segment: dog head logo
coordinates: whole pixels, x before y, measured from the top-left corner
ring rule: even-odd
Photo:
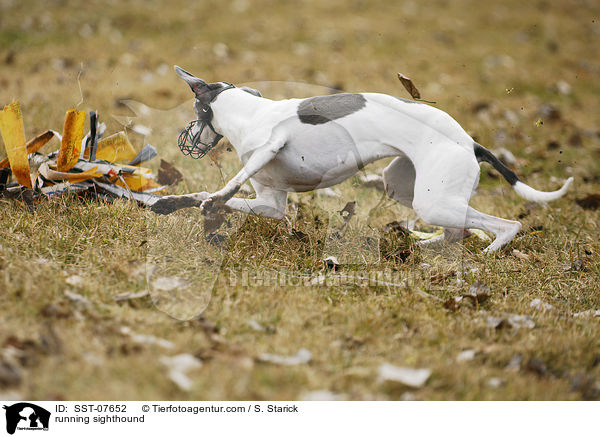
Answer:
[[[7,406],[2,407],[6,410],[6,427],[8,434],[14,434],[16,430],[48,430],[51,413],[45,409],[34,404],[22,402]]]

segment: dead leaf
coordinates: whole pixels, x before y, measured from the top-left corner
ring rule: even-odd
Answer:
[[[80,294],[72,292],[68,290],[64,290],[64,295],[74,304],[81,310],[89,310],[92,306],[91,302],[85,297]]]
[[[392,382],[399,383],[412,388],[419,388],[425,385],[431,374],[431,370],[424,368],[416,368],[400,367],[386,363],[379,366],[379,375],[378,379],[379,383]]]
[[[227,219],[227,213],[231,212],[231,209],[225,205],[223,205],[218,208],[212,209],[214,208],[209,209],[204,216],[204,221],[203,225],[205,234],[210,235],[219,230],[222,225]]]
[[[577,259],[573,261],[573,262],[570,269],[573,271],[586,272],[588,272],[588,269],[586,265],[584,260],[580,259]]]
[[[266,353],[261,354],[257,357],[258,361],[272,364],[288,366],[294,366],[298,365],[307,364],[312,360],[312,354],[306,349],[303,348],[298,351],[296,355],[292,356],[282,356],[274,354]]]
[[[185,288],[188,286],[188,282],[186,280],[176,276],[169,276],[167,277],[159,277],[152,281],[152,288],[153,290],[166,292],[178,289],[179,288]]]
[[[44,328],[40,335],[40,348],[42,352],[49,355],[56,354],[61,354],[63,347],[63,343],[57,335],[51,323],[45,323]]]
[[[503,317],[488,316],[486,323],[487,323],[487,326],[493,328],[497,330],[508,329],[514,329],[516,330],[522,327],[530,329],[535,328],[535,324],[530,315],[520,315],[510,314]]]
[[[524,253],[516,249],[513,249],[512,254],[516,257],[524,261],[530,261],[531,259],[530,255]]]
[[[134,342],[140,344],[153,346],[155,345],[161,347],[165,349],[174,349],[174,344],[167,340],[155,337],[155,336],[143,334],[139,334],[134,332],[130,328],[126,326],[122,326],[120,330],[121,334],[127,336]]]
[[[600,317],[600,310],[596,310],[590,309],[591,310],[587,310],[573,314],[573,317],[579,318],[590,317]]]
[[[247,323],[250,328],[255,331],[260,332],[264,332],[265,330],[265,328],[263,326],[253,319],[252,319],[247,322]]]
[[[476,354],[476,351],[472,349],[468,349],[461,352],[457,355],[456,360],[457,362],[461,362],[470,361],[474,359]]]
[[[505,370],[515,372],[520,370],[523,359],[523,355],[519,353],[512,357],[512,358],[505,368]]]
[[[168,370],[168,377],[173,382],[183,391],[187,391],[191,390],[193,383],[191,379],[187,376],[187,372],[198,369],[202,367],[202,361],[192,355],[184,353],[170,357],[166,356],[162,356],[159,360]]]
[[[79,287],[84,285],[86,280],[82,277],[78,275],[71,275],[65,279],[65,282],[70,285]]]
[[[171,164],[165,160],[161,159],[160,163],[160,167],[158,171],[157,182],[161,185],[175,185],[180,182],[184,178],[181,172]]]
[[[324,263],[325,265],[329,270],[338,271],[339,269],[340,264],[338,260],[335,256],[331,256],[324,259]]]
[[[398,78],[404,87],[406,89],[413,99],[420,99],[421,97],[420,93],[416,87],[413,83],[411,79],[407,77],[400,73],[398,73]]]
[[[344,220],[345,224],[346,223],[352,218],[355,213],[356,205],[356,201],[349,201],[351,202],[347,202],[343,209],[339,211],[340,216],[342,216]],[[346,213],[348,214],[343,214]]]
[[[487,382],[488,387],[493,388],[497,388],[501,387],[504,383],[505,382],[501,379],[496,377],[491,377],[493,378],[489,378]]]
[[[115,296],[114,299],[117,302],[132,300],[143,298],[149,296],[149,293],[147,289],[135,293],[131,292],[127,292],[121,293]]]
[[[467,302],[470,302],[475,308],[490,298],[489,290],[490,291],[489,287],[481,282],[478,281],[473,283],[468,292],[459,296],[450,298],[443,302],[443,307],[449,310],[454,311],[458,310],[461,306]]]
[[[540,299],[536,298],[531,301],[529,306],[537,310],[542,311],[549,311],[554,309],[554,306],[545,302],[544,302]]]
[[[591,194],[583,198],[579,199],[576,200],[576,201],[578,205],[585,209],[591,210],[595,210],[599,208],[600,206],[600,194]]]
[[[548,372],[547,367],[544,361],[538,358],[531,358],[526,364],[524,368],[525,370],[536,374],[541,377],[546,376]]]
[[[292,228],[291,231],[291,235],[296,239],[299,241],[303,242],[307,242],[309,239],[307,234],[299,230],[297,230],[294,228]]]
[[[300,397],[300,401],[342,401],[347,399],[347,395],[333,392],[326,390],[317,390],[306,393]]]
[[[61,307],[55,304],[50,303],[41,308],[40,312],[39,312],[42,316],[50,318],[57,318],[61,319],[64,318],[68,318],[72,316],[72,312],[69,310]]]
[[[22,379],[22,372],[19,366],[14,363],[9,362],[1,358],[0,359],[0,387],[3,388],[8,387],[17,386],[21,383]]]
[[[375,174],[364,174],[359,177],[359,179],[363,185],[363,186],[367,187],[371,187],[376,189],[380,191],[384,191],[384,185],[382,176]]]
[[[479,305],[486,301],[490,296],[489,292],[490,290],[489,286],[479,281],[475,281],[471,286],[468,293],[463,295],[464,297],[472,300],[474,304]]]

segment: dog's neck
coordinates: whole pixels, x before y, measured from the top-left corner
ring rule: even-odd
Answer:
[[[212,123],[216,131],[228,139],[235,148],[240,147],[247,131],[252,128],[251,121],[258,111],[269,104],[270,100],[260,97],[251,94],[238,88],[232,88],[221,93],[218,97],[211,105],[213,113],[213,119]]]

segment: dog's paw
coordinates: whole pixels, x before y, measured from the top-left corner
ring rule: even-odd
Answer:
[[[180,209],[197,206],[200,206],[203,200],[204,196],[198,196],[202,193],[198,193],[198,195],[188,196],[165,196],[154,203],[151,207],[151,211],[157,214],[166,215]]]

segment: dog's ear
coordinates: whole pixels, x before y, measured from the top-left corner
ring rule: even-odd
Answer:
[[[258,90],[248,87],[244,86],[240,88],[240,89],[258,97],[262,97],[262,95]]]
[[[188,83],[193,92],[198,96],[200,96],[206,92],[207,83],[201,79],[196,77],[190,73],[175,65],[174,69],[178,76]]]

